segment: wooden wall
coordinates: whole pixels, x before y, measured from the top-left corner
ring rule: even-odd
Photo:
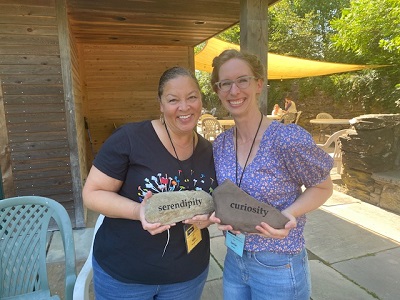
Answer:
[[[38,195],[50,197],[62,203],[67,208],[74,222],[74,200],[72,194],[72,184],[69,148],[60,57],[57,19],[54,0],[32,0],[16,3],[12,1],[0,1],[0,73],[4,113],[0,117],[4,120],[5,128],[0,129],[0,134],[6,132],[8,136],[0,140],[7,140],[7,145],[2,144],[1,148],[9,150],[9,156],[3,154],[0,159],[1,165],[10,166],[11,172],[6,172],[5,185],[13,188],[7,190],[6,197],[28,195]]]
[[[97,153],[101,146],[113,131],[115,126],[119,126],[125,123],[159,118],[160,114],[157,92],[159,76],[169,67],[176,66],[193,67],[193,48],[181,47],[121,45],[93,45],[87,44],[80,45],[82,54],[85,92],[84,108],[90,131],[94,152]]]
[[[157,91],[159,77],[167,68],[178,65],[194,69],[193,48],[183,46],[110,45],[78,44],[71,33],[64,0],[30,0],[17,2],[5,0],[0,2],[0,160],[5,197],[28,195],[38,195],[50,197],[63,204],[69,212],[73,226],[80,227],[84,226],[84,209],[82,201],[81,191],[93,158],[115,127],[130,122],[159,118],[160,114]],[[87,119],[88,128],[84,127]]]

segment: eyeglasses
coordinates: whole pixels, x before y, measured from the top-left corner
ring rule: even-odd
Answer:
[[[227,92],[231,90],[233,84],[234,82],[239,89],[244,89],[250,86],[250,82],[252,79],[256,79],[256,77],[252,76],[243,76],[233,80],[223,80],[215,83],[215,84],[218,88],[220,90],[224,92]]]

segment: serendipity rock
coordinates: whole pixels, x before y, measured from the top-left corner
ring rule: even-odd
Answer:
[[[160,223],[164,225],[170,224],[191,218],[196,215],[207,214],[214,211],[214,204],[212,196],[204,191],[201,190],[197,191],[186,191],[164,192],[152,195],[147,201],[145,207],[145,218],[150,223]]]
[[[289,220],[287,217],[282,214],[279,210],[268,204],[260,202],[249,195],[228,179],[227,179],[213,191],[213,196],[215,207],[215,216],[220,219],[222,224],[231,225],[234,230],[251,233],[257,233],[256,226],[263,222],[267,223],[272,227],[278,229],[282,229]]]

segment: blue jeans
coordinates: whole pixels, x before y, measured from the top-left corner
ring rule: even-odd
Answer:
[[[275,300],[306,300],[310,299],[311,289],[311,284],[307,253],[305,249],[298,254],[293,255],[283,254],[278,254],[265,251],[257,252],[250,252],[244,251],[242,258],[228,248],[224,264],[223,281],[223,289],[224,299],[229,300],[264,300],[268,299]]]
[[[209,268],[208,268],[196,278],[185,282],[172,284],[160,285],[152,285],[128,283],[121,282],[108,275],[98,264],[94,258],[92,259],[93,269],[93,277],[95,300],[112,300],[119,299],[150,300],[199,300],[207,278]]]

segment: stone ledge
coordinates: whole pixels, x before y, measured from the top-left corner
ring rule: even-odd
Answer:
[[[382,172],[372,173],[372,179],[382,184],[391,184],[395,185],[400,186],[400,170],[390,170],[392,171],[388,171]]]

